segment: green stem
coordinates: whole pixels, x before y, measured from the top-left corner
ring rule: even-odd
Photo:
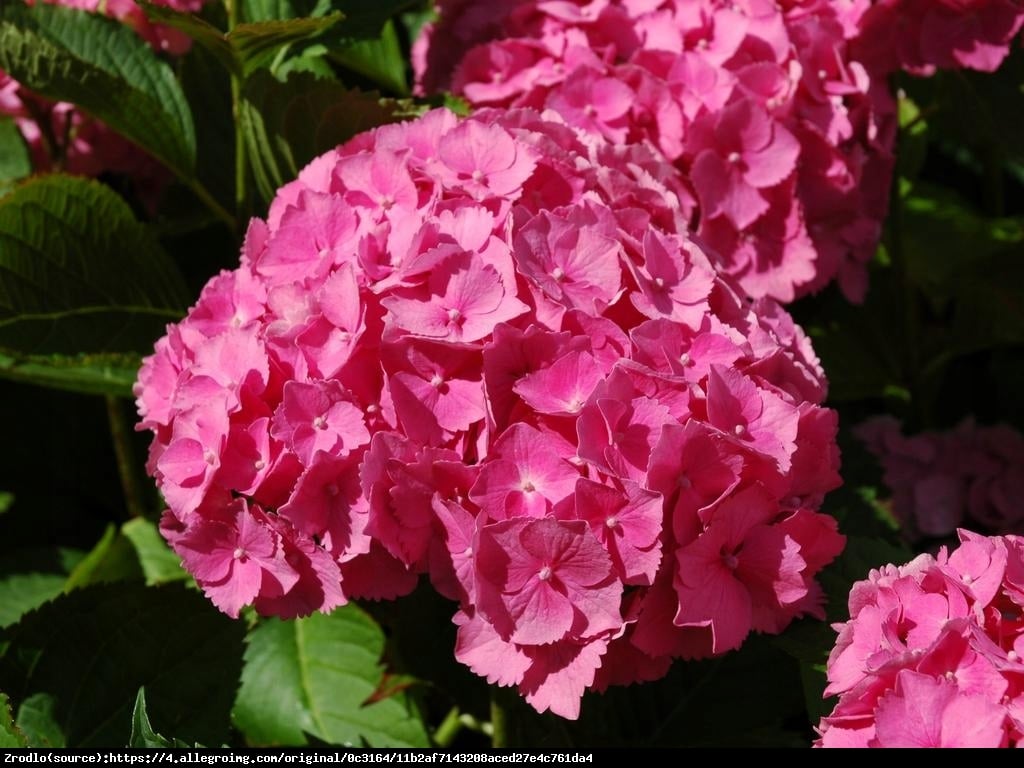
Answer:
[[[144,516],[145,506],[133,456],[130,430],[124,413],[122,400],[107,394],[106,401],[108,419],[116,460],[125,502],[129,516],[133,518]]]
[[[192,178],[179,177],[208,209],[219,219],[226,225],[234,235],[237,231],[238,223],[235,217],[219,203],[198,179]]]
[[[241,96],[242,76],[232,71],[231,78],[232,108],[234,121],[235,157],[235,200],[236,214],[240,219],[245,220],[248,201],[247,184],[247,161],[241,117]],[[239,12],[240,0],[226,0],[228,17],[228,30],[233,29],[239,22]]]
[[[434,741],[437,746],[444,748],[450,747],[453,742],[463,728],[463,724],[458,707],[453,707],[437,729],[434,735]]]
[[[492,748],[503,748],[509,746],[509,720],[507,710],[501,701],[503,689],[492,685],[490,704],[492,735]]]

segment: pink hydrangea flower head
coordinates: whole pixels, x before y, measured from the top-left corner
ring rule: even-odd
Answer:
[[[829,684],[825,694],[840,696],[833,712],[821,721],[817,746],[904,747],[1017,747],[1023,738],[1018,705],[1023,666],[1020,660],[1022,626],[1015,568],[1024,549],[1024,540],[1017,536],[987,537],[960,530],[960,546],[950,554],[943,547],[935,557],[926,554],[903,566],[885,566],[854,586],[849,597],[850,621],[836,625],[839,635],[827,665]]]
[[[875,417],[858,426],[855,433],[883,467],[883,481],[891,491],[893,513],[903,526],[904,535],[911,540],[950,537],[959,525],[970,525],[971,529],[1000,534],[1024,532],[1024,516],[1015,500],[1024,489],[1024,436],[1007,425],[982,426],[969,419],[950,431],[928,431],[909,436],[904,435],[900,424],[892,417]]]
[[[870,17],[868,2],[733,3],[729,0],[666,0],[657,3],[622,0],[594,3],[531,0],[497,5],[470,0],[441,0],[438,20],[428,25],[415,45],[413,61],[419,93],[451,89],[475,105],[553,109],[572,125],[617,144],[654,145],[689,188],[694,224],[721,267],[736,277],[747,294],[786,301],[819,289],[834,279],[854,301],[863,297],[867,263],[876,248],[886,205],[895,131],[895,111],[882,68],[866,53],[867,65],[853,53],[865,49],[862,22]],[[963,58],[979,61],[994,54],[990,40],[1005,41],[1015,28],[1004,12],[970,13],[955,10],[935,18],[977,18],[975,31],[929,22]],[[1017,5],[1013,0],[985,0],[988,4]],[[658,303],[645,291],[645,307]]]
[[[822,616],[817,574],[843,547],[833,520],[813,511],[838,480],[834,413],[822,407],[826,381],[807,339],[771,298],[751,303],[687,232],[686,190],[661,174],[653,148],[611,144],[548,113],[494,110],[460,120],[445,110],[366,133],[315,160],[277,194],[266,220],[252,220],[237,270],[215,276],[185,319],[171,327],[144,364],[135,390],[143,427],[153,432],[150,468],[169,506],[161,530],[211,599],[232,616],[248,604],[261,613],[289,617],[332,609],[350,599],[389,600],[411,592],[425,575],[440,593],[458,603],[456,658],[495,684],[513,686],[536,709],[577,718],[585,690],[658,678],[676,657],[705,657],[738,647],[749,632],[779,632],[798,615]],[[969,563],[982,581],[982,554]]]

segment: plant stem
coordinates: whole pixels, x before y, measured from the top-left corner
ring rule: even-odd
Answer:
[[[145,507],[133,457],[129,427],[123,409],[123,402],[118,398],[107,394],[106,401],[108,420],[123,494],[129,517],[143,517]]]
[[[490,703],[492,734],[492,748],[503,748],[509,746],[508,719],[508,712],[500,700],[503,692],[501,688],[492,685]]]
[[[188,186],[197,197],[212,213],[226,225],[233,234],[237,233],[238,223],[236,218],[217,201],[205,187],[202,183],[195,179],[180,177],[183,182]]]
[[[439,726],[434,735],[434,741],[437,746],[442,747],[450,747],[452,743],[461,731],[463,727],[463,722],[458,707],[453,707]]]
[[[241,118],[241,96],[242,76],[233,71],[231,76],[232,109],[234,121],[235,155],[235,200],[236,214],[240,220],[244,220],[246,216],[246,208],[248,203],[247,184],[247,160]],[[242,0],[226,0],[229,32],[239,23],[239,7]]]

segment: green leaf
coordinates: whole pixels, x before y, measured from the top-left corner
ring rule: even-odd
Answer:
[[[413,0],[381,0],[372,4],[361,0],[242,0],[242,17],[248,21],[262,21],[319,17],[340,11],[346,19],[322,38],[325,48],[317,51],[304,50],[305,55],[330,53],[330,58],[347,69],[369,79],[378,85],[398,95],[407,95],[406,63],[392,19],[402,10],[412,4]],[[278,74],[294,70],[286,63]]]
[[[406,79],[406,63],[393,22],[389,20],[383,27],[380,37],[367,40],[359,40],[333,53],[331,58],[342,66],[371,80],[378,85],[392,92],[403,96],[408,94],[408,85]]]
[[[256,70],[269,65],[282,47],[294,43],[316,39],[342,20],[342,14],[335,13],[322,17],[256,22],[240,24],[233,29],[228,36],[237,54],[243,75],[248,76]]]
[[[27,697],[19,707],[16,722],[17,729],[23,733],[30,747],[46,747],[59,748],[67,746],[67,741],[63,730],[55,717],[56,701],[52,695],[44,693],[38,693]]]
[[[241,0],[241,17],[247,22],[317,17],[339,12],[345,16],[345,23],[334,31],[336,35],[351,41],[372,39],[378,37],[386,22],[403,9],[413,4],[416,0],[379,0],[371,3],[364,0]]]
[[[195,164],[195,138],[190,110],[172,71],[131,28],[115,20],[73,9],[42,3],[30,6],[10,2],[0,13],[0,68],[27,87],[44,96],[59,101],[70,101],[106,123],[160,160],[182,177],[191,178]]]
[[[199,744],[191,745],[179,739],[169,739],[154,731],[148,715],[144,687],[139,687],[132,714],[132,724],[128,747],[135,748],[166,748],[200,746]]]
[[[121,532],[133,545],[147,584],[151,585],[187,579],[189,574],[181,567],[181,560],[168,546],[153,523],[137,517],[122,526]]]
[[[130,738],[128,744],[129,748],[165,748],[175,746],[171,742],[153,730],[146,709],[145,691],[144,687],[139,687],[132,714],[132,724]]]
[[[20,573],[0,578],[0,628],[9,626],[15,623],[25,614],[62,593],[66,577],[60,574],[44,573]]]
[[[123,392],[134,378],[139,353],[149,351],[169,320],[179,319],[187,302],[183,279],[147,229],[136,221],[126,203],[107,187],[94,181],[59,175],[31,179],[0,200],[0,356],[0,375],[83,391]]]
[[[141,578],[142,573],[134,548],[127,538],[121,535],[113,525],[108,525],[102,538],[90,552],[73,568],[66,581],[64,589],[66,592],[89,585]]]
[[[20,131],[12,118],[5,115],[0,115],[0,193],[8,182],[14,181],[30,175],[32,171],[32,164],[28,148]]]
[[[136,583],[118,583],[91,587],[67,594],[31,613],[1,635],[10,647],[0,659],[0,677],[13,700],[23,702],[18,726],[30,697],[45,695],[52,700],[51,717],[71,746],[106,747],[128,742],[132,708],[138,689],[144,685],[151,698],[150,714],[155,722],[190,743],[225,743],[227,736],[230,710],[241,666],[243,625],[220,614],[202,595],[179,584],[148,588]]]
[[[365,704],[380,686],[384,675],[380,660],[384,647],[384,632],[365,612],[351,604],[327,616],[319,614],[289,622],[274,620],[263,621],[249,634],[242,680],[233,714],[235,722],[252,745],[307,745],[307,734],[325,743],[398,747],[429,745],[425,727],[410,698],[403,692],[369,705]]]
[[[223,32],[204,20],[192,14],[179,13],[163,6],[145,5],[145,12],[152,21],[174,27],[184,32],[216,56],[223,65],[236,75],[246,77],[256,70],[269,65],[281,49],[294,43],[314,40],[343,20],[344,16],[340,13],[332,13],[312,18],[292,18],[256,21],[238,24],[228,32]]]
[[[0,691],[0,749],[25,747],[29,745],[23,733],[15,726],[12,715],[9,700],[6,694]]]
[[[411,106],[405,102],[379,98],[377,94],[349,89],[337,82],[320,80],[306,73],[293,73],[283,84],[266,72],[259,72],[246,83],[242,95],[241,122],[257,189],[265,200],[270,200],[280,186],[296,177],[299,171],[313,158],[370,128],[407,117]]]
[[[10,509],[14,502],[15,497],[12,493],[4,491],[0,491],[0,515],[4,514]]]
[[[141,360],[137,355],[108,354],[76,355],[24,355],[9,350],[0,352],[0,377],[47,387],[90,394],[106,394],[125,397],[130,396]]]
[[[174,28],[182,32],[215,56],[222,66],[235,74],[241,74],[241,66],[236,53],[226,34],[209,22],[193,14],[179,12],[169,7],[142,2],[141,7],[150,21]]]

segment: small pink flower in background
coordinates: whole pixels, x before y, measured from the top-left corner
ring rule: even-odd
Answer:
[[[136,390],[143,427],[154,433],[150,467],[169,503],[161,530],[211,599],[232,616],[249,603],[261,613],[288,617],[332,609],[349,599],[391,599],[410,593],[424,577],[455,602],[456,658],[490,681],[515,687],[533,707],[575,719],[584,691],[658,678],[676,658],[710,656],[738,647],[751,631],[777,633],[800,615],[821,616],[823,596],[814,578],[844,546],[832,519],[813,511],[838,483],[835,414],[822,407],[826,381],[806,336],[772,299],[747,302],[687,233],[689,197],[645,146],[617,146],[565,124],[553,113],[494,110],[460,121],[445,110],[369,132],[314,161],[278,193],[266,221],[252,220],[237,271],[214,277],[186,318],[171,328],[141,369]]]
[[[835,626],[840,635],[827,663],[829,684],[825,694],[840,696],[833,712],[820,722],[818,747],[1016,747],[1024,740],[1019,706],[1024,676],[1020,589],[1016,581],[1024,558],[1024,539],[1018,536],[986,537],[960,530],[960,546],[949,554],[944,546],[936,556],[923,555],[903,566],[884,566],[853,586],[849,597],[850,621]]]
[[[912,540],[950,536],[961,525],[994,533],[1012,533],[1024,531],[1024,516],[1017,501],[1024,492],[1024,435],[1005,425],[981,426],[968,419],[948,432],[929,431],[905,437],[899,423],[891,417],[875,417],[857,427],[856,433],[884,470],[883,480],[892,493],[892,512],[903,525],[905,535]]]

